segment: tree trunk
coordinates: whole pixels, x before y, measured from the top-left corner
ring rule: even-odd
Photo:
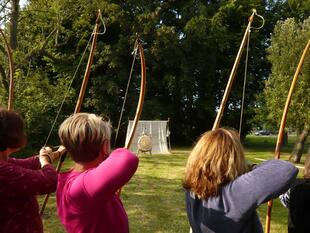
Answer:
[[[287,146],[288,142],[288,131],[285,130],[283,136],[282,146],[281,144],[282,148],[283,146]]]
[[[19,14],[19,4],[20,0],[12,0],[10,1],[12,10],[11,8],[10,26],[10,45],[12,50],[15,50],[17,47],[17,30]]]
[[[2,65],[0,63],[0,78],[1,82],[0,80],[1,85],[5,90],[8,94],[9,87],[9,83],[8,85],[6,73]]]
[[[294,148],[290,157],[289,160],[293,161],[295,163],[300,163],[300,162],[302,155],[304,147],[304,145],[309,133],[309,130],[305,128],[299,136],[294,146]]]

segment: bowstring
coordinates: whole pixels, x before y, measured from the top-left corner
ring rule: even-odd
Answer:
[[[55,118],[46,140],[44,144],[44,148],[46,146],[50,138],[55,126],[58,119],[61,111],[66,99],[69,94],[70,90],[74,80],[75,79],[82,62],[85,56],[87,50],[93,37],[95,33],[95,26],[93,30],[93,31],[84,50],[80,60],[72,78],[69,84],[63,99],[60,106],[58,110]],[[106,26],[104,20],[103,20],[101,12],[99,10],[99,16],[103,26],[103,30],[104,31],[96,33],[99,35],[102,35],[106,33]]]
[[[78,71],[85,56],[87,50],[89,46],[91,41],[94,34],[94,29],[84,50],[82,55],[80,59],[77,67],[70,82],[66,91],[63,99],[58,110],[55,118],[52,125],[48,135],[44,144],[44,148],[46,146],[48,142],[55,127],[57,121],[66,99],[68,96],[70,92],[71,87],[77,75]]]
[[[104,20],[103,20],[101,12],[99,12],[99,17],[103,26],[103,32],[99,32],[96,34],[101,35],[102,35],[106,33],[106,26]]]
[[[53,124],[46,141],[45,144],[46,145],[54,127],[61,110],[66,98],[68,95],[72,84],[74,79],[75,79],[77,73],[82,61],[83,60],[86,53],[86,51],[90,44],[90,42],[95,34],[105,34],[106,30],[106,29],[100,10],[98,12],[102,22],[104,25],[104,30],[102,33],[98,32],[96,33],[97,22],[96,24],[91,35],[87,44],[77,67],[69,85],[64,98],[57,113],[57,115],[53,123]],[[49,194],[47,194],[44,200],[40,211],[40,215],[42,216],[49,198]],[[60,170],[62,163],[63,163],[66,156],[64,155],[65,156],[61,156],[56,169],[58,174]]]
[[[242,125],[243,121],[244,107],[245,98],[246,86],[247,79],[248,63],[249,48],[250,40],[250,35],[251,29],[249,29],[247,41],[246,55],[245,64],[244,75],[243,90],[242,97],[241,110],[240,114],[239,131],[239,137],[241,137]]]
[[[259,30],[264,27],[265,21],[264,17],[258,14],[257,13],[255,9],[254,14],[257,16],[262,20],[262,24],[258,27],[253,27],[253,26],[249,28],[249,34],[247,40],[246,58],[245,63],[244,77],[243,88],[242,100],[241,107],[240,115],[239,130],[239,137],[241,137],[242,126],[244,110],[245,94],[247,78],[248,64],[249,46],[250,42],[250,38],[251,28],[257,30]]]

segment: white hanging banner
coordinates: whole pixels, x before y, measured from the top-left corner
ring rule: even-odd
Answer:
[[[170,152],[168,148],[168,144],[167,139],[169,137],[170,133],[168,126],[168,121],[146,121],[142,120],[138,122],[137,128],[134,135],[132,143],[129,149],[133,152],[136,153],[138,152],[138,142],[140,137],[144,135],[147,135],[151,137],[152,143],[152,151],[150,151],[154,154],[170,154]],[[133,124],[133,120],[130,120],[127,128],[126,141],[127,142],[129,138],[129,134]]]

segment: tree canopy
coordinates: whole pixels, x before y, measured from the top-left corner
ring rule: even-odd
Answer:
[[[264,104],[265,108],[260,108],[261,116],[264,115],[265,121],[269,124],[269,128],[278,126],[282,116],[283,109],[290,86],[296,69],[304,49],[309,40],[310,30],[310,18],[306,19],[302,22],[297,22],[294,18],[290,18],[284,21],[279,21],[275,27],[274,32],[271,39],[272,41],[270,48],[268,50],[268,58],[272,64],[271,75],[266,83],[266,87],[263,94]],[[287,122],[287,125],[292,128],[301,130],[309,127],[310,119],[309,115],[310,105],[309,106],[310,100],[308,94],[310,90],[310,59],[308,54],[303,65],[296,87],[294,91]],[[282,108],[278,106],[283,106]]]
[[[116,126],[121,109],[131,64],[133,58],[131,54],[137,32],[144,42],[147,70],[147,90],[142,119],[171,119],[172,141],[179,144],[190,144],[203,132],[211,128],[219,105],[249,17],[254,7],[266,20],[266,26],[260,31],[251,30],[250,55],[248,67],[248,80],[245,102],[244,133],[251,129],[257,103],[256,95],[264,89],[264,81],[268,79],[271,64],[266,58],[266,48],[270,46],[270,36],[275,22],[291,14],[307,15],[307,3],[300,4],[296,1],[262,1],[258,0],[224,1],[181,0],[163,1],[129,0],[125,1],[101,0],[88,1],[82,0],[30,0],[19,12],[14,56],[17,67],[16,77],[16,109],[23,113],[27,122],[29,136],[36,144],[42,144],[74,73],[93,30],[97,10],[101,9],[107,32],[103,35],[99,35],[90,81],[82,111],[94,112],[98,114],[104,113],[111,118],[112,124]],[[244,62],[241,62],[223,119],[222,125],[238,128],[240,115]],[[139,90],[139,65],[136,64],[122,123],[120,145],[124,143],[124,136],[128,119],[134,116]],[[73,111],[87,59],[83,59],[69,93],[57,124]],[[1,89],[1,102],[5,106],[6,92],[4,85]],[[9,23],[4,23],[6,33],[10,35]],[[10,0],[11,5],[20,1]],[[0,62],[5,68],[5,60]],[[255,21],[254,26],[262,22]]]

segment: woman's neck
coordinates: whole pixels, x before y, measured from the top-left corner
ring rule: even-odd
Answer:
[[[82,172],[90,169],[93,168],[97,167],[104,159],[105,158],[101,158],[103,157],[99,155],[95,160],[88,162],[82,163],[78,163],[76,162],[73,167],[73,170],[78,172]]]

